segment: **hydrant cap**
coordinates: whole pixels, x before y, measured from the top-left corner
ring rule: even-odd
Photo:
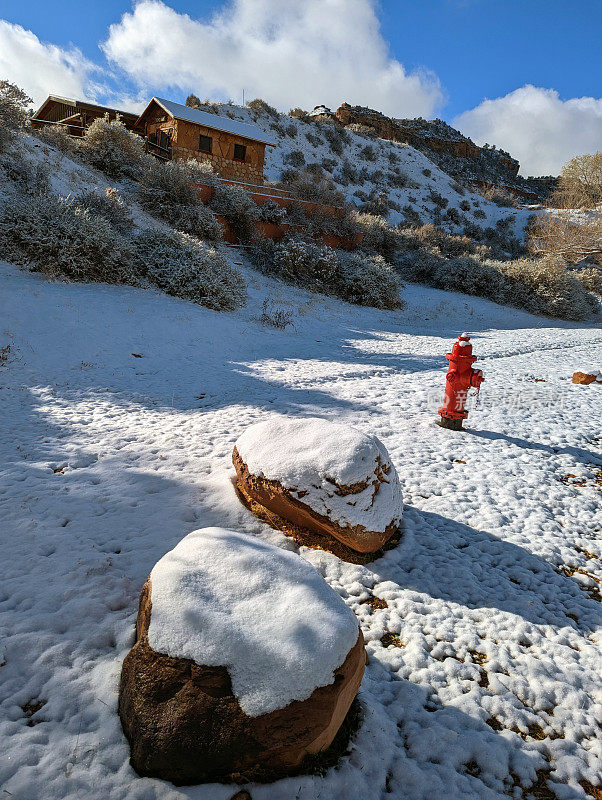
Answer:
[[[469,340],[470,338],[469,334],[465,332],[464,332],[460,335],[459,339]]]

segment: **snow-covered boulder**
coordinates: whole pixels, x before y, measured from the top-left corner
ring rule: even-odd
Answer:
[[[242,777],[246,780],[270,779],[297,771],[306,756],[327,749],[341,725],[358,690],[364,670],[365,656],[363,638],[353,613],[310,564],[297,555],[250,536],[221,528],[204,528],[188,535],[156,564],[141,592],[135,645],[123,661],[118,712],[131,747],[131,763],[140,775],[160,777],[180,785]]]
[[[588,385],[593,383],[598,382],[602,383],[602,374],[598,374],[597,372],[589,373],[584,372],[580,371],[573,372],[572,381],[573,384]]]
[[[238,488],[253,510],[257,510],[256,505],[271,512],[268,518],[284,531],[311,545],[343,545],[352,551],[365,554],[377,551],[398,531],[402,517],[403,501],[398,476],[384,445],[375,437],[348,426],[316,418],[296,418],[274,417],[249,427],[237,440],[233,453]]]

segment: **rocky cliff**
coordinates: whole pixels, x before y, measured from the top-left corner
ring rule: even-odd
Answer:
[[[442,120],[406,119],[391,118],[373,109],[343,103],[331,116],[344,126],[359,125],[373,129],[379,138],[408,144],[425,153],[446,172],[465,185],[473,183],[483,187],[501,187],[530,202],[536,202],[545,198],[549,192],[550,180],[524,178],[518,175],[520,163],[505,151],[489,145],[481,147]]]

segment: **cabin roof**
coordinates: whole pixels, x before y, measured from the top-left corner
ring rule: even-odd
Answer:
[[[243,138],[264,143],[273,147],[276,143],[274,138],[267,134],[257,126],[214,114],[160,98],[154,96],[140,116],[136,124],[136,127],[145,115],[152,103],[155,102],[159,105],[171,116],[177,119],[201,125],[205,127],[230,133]]]
[[[99,110],[103,112],[114,112],[119,114],[130,122],[134,121],[137,117],[136,113],[121,110],[85,101],[53,95],[49,95],[32,117],[34,118],[44,118],[40,116],[49,104],[54,103],[58,103],[71,106],[77,111],[82,110]]]

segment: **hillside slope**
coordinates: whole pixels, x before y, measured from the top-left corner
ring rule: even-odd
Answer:
[[[53,800],[230,800],[237,786],[179,787],[135,775],[116,711],[121,662],[132,643],[139,591],[154,563],[190,531],[210,524],[232,527],[297,551],[292,541],[264,525],[240,504],[232,485],[231,447],[247,425],[275,414],[318,415],[352,424],[383,439],[401,479],[406,504],[402,544],[368,566],[351,565],[322,550],[299,549],[357,614],[367,642],[369,661],[360,695],[364,721],[338,767],[321,776],[303,776],[249,789],[253,800],[359,800],[523,797],[549,779],[558,798],[588,798],[601,772],[599,729],[601,678],[599,615],[600,543],[600,471],[599,389],[570,384],[572,370],[595,363],[602,345],[600,327],[552,323],[467,296],[414,287],[406,288],[407,307],[397,313],[365,309],[288,287],[242,265],[250,296],[246,309],[224,315],[153,291],[129,287],[55,282],[0,264],[0,345],[5,355],[0,367],[0,535],[4,557],[0,609],[5,627],[0,653],[0,788],[11,797]],[[449,433],[433,424],[445,381],[445,351],[467,326],[487,382],[465,434]],[[259,323],[264,298],[290,313],[292,324],[283,332]],[[372,608],[371,597],[384,599],[387,607]]]
[[[243,107],[232,104],[202,105],[203,110],[212,110],[216,113],[255,124],[277,138],[277,146],[266,148],[266,179],[279,182],[284,170],[316,165],[322,168],[349,201],[359,206],[384,194],[392,205],[388,217],[394,226],[404,219],[403,208],[408,207],[418,214],[423,223],[434,222],[450,232],[462,233],[467,222],[482,228],[494,226],[498,220],[513,216],[515,234],[521,239],[531,211],[501,207],[462,187],[423,153],[409,145],[362,135],[351,130],[318,120],[305,121],[281,114],[267,106]]]

